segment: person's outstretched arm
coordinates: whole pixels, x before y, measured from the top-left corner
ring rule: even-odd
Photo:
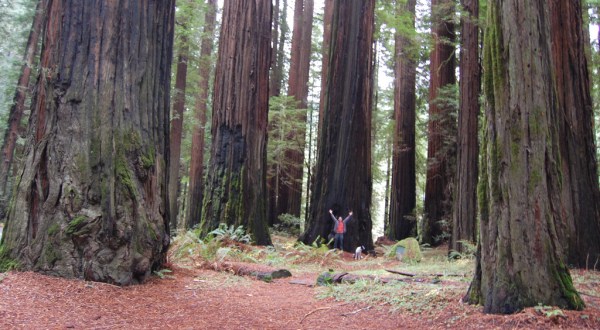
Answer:
[[[329,212],[332,219],[335,225],[337,219],[335,217],[333,214],[332,210],[330,208]]]
[[[354,212],[350,211],[348,216],[343,220],[345,222],[343,223],[347,223],[350,219],[351,221],[353,213]]]

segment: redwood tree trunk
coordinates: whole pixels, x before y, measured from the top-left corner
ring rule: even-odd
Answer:
[[[416,201],[415,143],[416,103],[416,62],[415,45],[410,37],[397,33],[395,37],[395,57],[394,106],[394,117],[396,124],[394,135],[394,140],[392,166],[392,175],[389,224],[386,233],[387,237],[394,240],[399,240],[416,235],[416,217],[415,213]],[[415,20],[416,0],[408,0],[403,8],[399,8],[399,14],[411,13],[411,28],[414,32]]]
[[[561,157],[561,172],[563,176],[563,200],[570,201],[563,206],[564,222],[558,224],[561,243],[565,250],[565,257],[568,264],[587,268],[597,266],[600,256],[600,190],[598,184],[598,177],[596,155],[596,147],[594,141],[594,118],[587,61],[585,47],[587,47],[582,18],[582,4],[580,0],[566,1],[550,0],[549,4],[551,16],[552,57],[556,78],[558,97],[558,123]]]
[[[271,10],[271,0],[255,0],[253,1],[225,1],[215,76],[213,99],[212,135],[211,157],[204,200],[203,214],[201,226],[204,234],[216,228],[220,222],[235,226],[243,225],[251,235],[255,243],[261,245],[270,245],[271,241],[267,225],[266,155],[269,69],[270,60]]]
[[[149,2],[136,0],[106,1],[55,1],[49,4],[41,62],[42,69],[37,81],[28,136],[29,146],[5,232],[2,257],[16,259],[23,268],[58,276],[75,277],[124,285],[141,282],[163,263],[169,241],[167,179],[169,128],[169,89],[173,39],[174,1]]]
[[[183,117],[185,109],[185,93],[187,78],[187,70],[188,52],[187,39],[185,36],[180,39],[182,44],[178,58],[176,72],[173,109],[173,118],[171,119],[170,140],[170,156],[168,189],[170,208],[170,225],[173,230],[177,230],[178,202],[178,193],[180,184],[179,175],[183,121]]]
[[[19,133],[19,128],[24,110],[31,73],[33,68],[35,59],[38,54],[38,45],[43,22],[46,15],[46,9],[48,0],[38,0],[36,7],[32,25],[26,46],[26,51],[24,56],[21,74],[18,81],[12,106],[9,112],[8,126],[5,132],[2,148],[2,160],[0,163],[0,194],[5,201],[9,198],[8,179],[17,140]],[[0,205],[0,217],[4,218],[4,209],[6,205]]]
[[[461,252],[465,249],[461,241],[468,241],[473,243],[477,242],[476,229],[477,222],[476,205],[476,195],[478,179],[478,159],[479,155],[478,132],[479,96],[481,88],[481,75],[479,59],[479,0],[463,0],[461,3],[465,17],[461,18],[460,87],[460,92],[458,120],[458,136],[456,184],[453,212],[453,222],[451,240],[449,246],[451,250]]]
[[[204,35],[201,43],[199,73],[200,80],[199,85],[199,94],[196,99],[195,106],[195,118],[199,124],[193,128],[191,160],[190,165],[189,198],[187,219],[184,227],[187,229],[192,228],[200,223],[202,212],[203,188],[204,183],[203,172],[204,159],[205,137],[206,116],[209,92],[209,79],[211,76],[214,31],[216,22],[217,0],[207,0],[208,7],[205,17]]]
[[[371,161],[371,123],[373,76],[373,56],[374,0],[339,0],[334,2],[330,64],[327,81],[323,128],[320,139],[315,179],[313,185],[310,212],[305,231],[299,239],[308,245],[320,237],[325,239],[332,230],[332,221],[327,210],[332,209],[336,215],[345,217],[349,211],[354,211],[354,219],[348,223],[348,228],[344,240],[344,250],[349,251],[359,245],[363,245],[368,249],[373,248],[372,233],[372,224],[370,211],[372,190]]]
[[[485,176],[482,181],[482,195],[487,201],[487,210],[482,210],[481,227],[481,254],[477,264],[481,276],[474,276],[469,301],[483,304],[485,313],[511,313],[526,307],[540,304],[571,309],[582,309],[584,304],[573,286],[570,274],[561,257],[557,226],[565,216],[561,211],[561,204],[565,202],[561,197],[560,154],[556,96],[554,82],[552,75],[550,29],[547,3],[542,1],[495,0],[488,3],[488,16],[484,52],[485,92],[487,105],[486,122]]]
[[[295,97],[299,105],[299,109],[303,109],[307,108],[311,45],[314,0],[297,0],[294,17],[294,29],[292,39],[292,47],[288,85],[288,95]],[[279,213],[287,213],[299,217],[301,208],[302,186],[304,155],[305,131],[303,130],[295,135],[289,134],[287,139],[293,141],[300,141],[300,151],[293,150],[289,150],[285,152],[286,163],[291,164],[287,171],[285,171],[283,181],[287,183],[281,187],[280,202],[281,207]],[[306,123],[307,119],[306,115],[303,111],[297,118],[301,123]]]
[[[451,103],[444,99],[450,96],[441,92],[455,83],[455,48],[453,44],[455,38],[452,18],[454,11],[453,0],[432,0],[432,33],[435,44],[430,58],[430,72],[428,140],[428,162],[426,180],[424,211],[424,218],[420,235],[422,242],[434,245],[440,244],[443,234],[449,230],[443,223],[450,223],[452,216],[451,212],[452,198],[451,187],[455,163],[455,120],[451,114],[453,110]]]

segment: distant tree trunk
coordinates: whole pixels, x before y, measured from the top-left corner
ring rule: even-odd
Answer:
[[[204,177],[203,171],[204,159],[206,117],[209,92],[209,80],[211,76],[214,31],[216,23],[217,0],[207,0],[208,7],[205,16],[204,35],[201,43],[199,73],[200,80],[199,85],[199,94],[196,99],[195,104],[195,117],[198,123],[193,130],[189,185],[189,197],[187,219],[184,228],[189,229],[199,224],[202,214],[202,209]]]
[[[32,25],[26,46],[21,73],[18,81],[12,106],[9,112],[8,126],[5,132],[2,148],[2,160],[0,163],[0,193],[3,202],[10,198],[10,189],[8,189],[8,179],[10,170],[12,163],[17,139],[19,135],[19,128],[24,110],[25,106],[25,102],[29,88],[29,82],[35,59],[38,54],[38,45],[43,22],[46,16],[46,9],[48,0],[38,0],[36,7]],[[0,219],[4,218],[5,210],[6,205],[0,204]]]
[[[444,99],[450,95],[444,95],[443,89],[455,84],[455,48],[453,44],[455,37],[452,19],[454,12],[453,0],[432,0],[432,33],[435,44],[430,58],[430,95],[428,133],[428,161],[426,180],[424,210],[424,217],[420,234],[422,242],[434,245],[442,243],[441,237],[449,230],[443,223],[452,221],[452,198],[451,185],[454,174],[455,150],[455,120],[451,114],[453,110],[451,103]]]
[[[308,90],[311,48],[314,0],[296,0],[294,19],[294,29],[292,39],[292,49],[290,63],[290,70],[288,84],[288,95],[293,96],[299,103],[299,109],[306,109],[308,100]],[[283,181],[287,183],[282,186],[280,197],[280,213],[287,213],[298,217],[300,216],[302,192],[302,183],[304,159],[305,132],[302,131],[298,134],[288,134],[287,139],[293,141],[299,141],[301,151],[289,150],[285,152],[286,163],[291,164],[284,176]],[[299,121],[305,123],[307,119],[306,115],[303,111],[298,117]]]
[[[389,239],[398,240],[416,236],[416,217],[415,213],[416,201],[415,138],[416,108],[416,67],[414,43],[411,38],[397,32],[395,36],[395,44],[394,117],[396,125],[394,135],[394,139],[389,223],[386,234]],[[412,18],[411,30],[415,28],[416,0],[408,0],[403,8],[399,8],[399,16],[409,13]]]
[[[334,2],[330,65],[328,72],[323,128],[320,139],[315,178],[311,195],[310,215],[304,232],[299,239],[308,245],[320,237],[325,239],[332,230],[332,221],[327,210],[332,209],[336,215],[345,217],[351,209],[354,213],[354,218],[349,224],[344,240],[344,249],[349,251],[359,245],[363,245],[368,249],[373,248],[371,212],[370,214],[372,187],[371,162],[371,119],[373,80],[373,56],[374,0],[339,0]]]
[[[488,3],[488,16],[485,40],[484,70],[486,74],[484,85],[487,105],[485,146],[486,176],[482,181],[482,194],[487,200],[487,210],[482,210],[480,255],[478,267],[481,271],[481,277],[475,276],[468,301],[483,304],[485,313],[513,313],[523,308],[540,304],[570,309],[583,309],[584,303],[574,288],[568,269],[562,260],[557,226],[565,216],[562,212],[559,136],[555,88],[552,74],[550,28],[547,3],[542,1],[527,1],[525,6],[522,0],[495,0]]]
[[[561,244],[565,249],[565,257],[568,264],[588,268],[597,264],[600,257],[600,190],[598,184],[598,177],[596,155],[596,147],[594,141],[594,118],[587,60],[585,51],[586,41],[584,34],[582,15],[582,4],[580,0],[566,1],[552,0],[548,2],[551,15],[552,57],[558,95],[558,127],[560,140],[561,162],[561,171],[564,181],[562,185],[563,191],[563,200],[570,201],[569,205],[564,205],[563,213],[567,216],[562,218],[566,222],[558,223]]]
[[[188,54],[187,38],[182,37],[181,42],[182,43],[178,59],[176,72],[173,111],[173,117],[171,118],[170,141],[170,150],[169,179],[168,186],[170,209],[170,225],[173,230],[177,230],[178,202],[178,195],[180,183],[179,176],[183,119],[185,108],[185,93],[187,78],[187,68]]]
[[[452,233],[449,248],[454,251],[463,252],[464,248],[460,241],[468,241],[474,243],[478,240],[476,235],[477,231],[476,196],[478,177],[478,160],[479,154],[478,131],[479,98],[481,87],[481,75],[479,57],[479,0],[462,0],[461,4],[465,17],[461,16],[461,41],[460,64],[460,92],[458,120],[458,136],[456,184],[453,212],[453,220]]]
[[[271,241],[267,225],[266,157],[269,74],[271,21],[271,0],[256,0],[254,1],[226,1],[224,5],[213,96],[212,136],[211,157],[207,181],[201,227],[204,234],[217,227],[220,222],[237,226],[243,225],[258,245],[270,245]]]
[[[167,181],[169,128],[169,89],[173,39],[174,1],[147,2],[130,0],[112,1],[57,1],[50,2],[41,59],[41,71],[37,81],[28,135],[29,145],[24,168],[21,172],[3,243],[4,258],[16,259],[24,269],[65,277],[75,277],[124,285],[141,282],[163,263],[169,240]]]
[[[273,22],[272,53],[271,71],[269,83],[269,97],[280,96],[284,78],[283,73],[285,56],[285,52],[284,48],[289,28],[287,22],[287,0],[283,0],[283,10],[280,9],[279,0],[276,0],[275,14]],[[272,174],[268,177],[267,186],[269,199],[268,206],[268,224],[271,226],[279,222],[278,218],[281,208],[280,204],[281,184],[281,164],[277,163],[269,165],[269,173]],[[282,138],[277,130],[271,128],[280,126],[276,123],[269,123],[269,140],[273,141]]]

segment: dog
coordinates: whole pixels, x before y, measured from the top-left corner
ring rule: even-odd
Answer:
[[[362,253],[365,249],[365,247],[361,245],[356,248],[354,256],[354,259],[359,260],[357,259],[362,259]]]

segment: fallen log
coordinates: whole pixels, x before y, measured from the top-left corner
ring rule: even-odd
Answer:
[[[377,282],[384,284],[399,282],[424,283],[437,284],[442,282],[438,278],[432,279],[434,280],[429,279],[419,278],[412,277],[407,279],[400,278],[384,277],[369,275],[359,275],[351,274],[346,272],[337,274],[326,272],[318,276],[316,285],[321,286],[343,283],[349,284],[353,284],[359,281],[365,281],[365,280]]]
[[[255,264],[235,263],[224,262],[220,263],[214,263],[211,268],[216,271],[222,271],[229,272],[236,275],[243,276],[247,276],[254,277],[258,279],[266,282],[270,282],[275,279],[283,278],[292,276],[291,272],[285,269],[274,269],[264,266]]]

